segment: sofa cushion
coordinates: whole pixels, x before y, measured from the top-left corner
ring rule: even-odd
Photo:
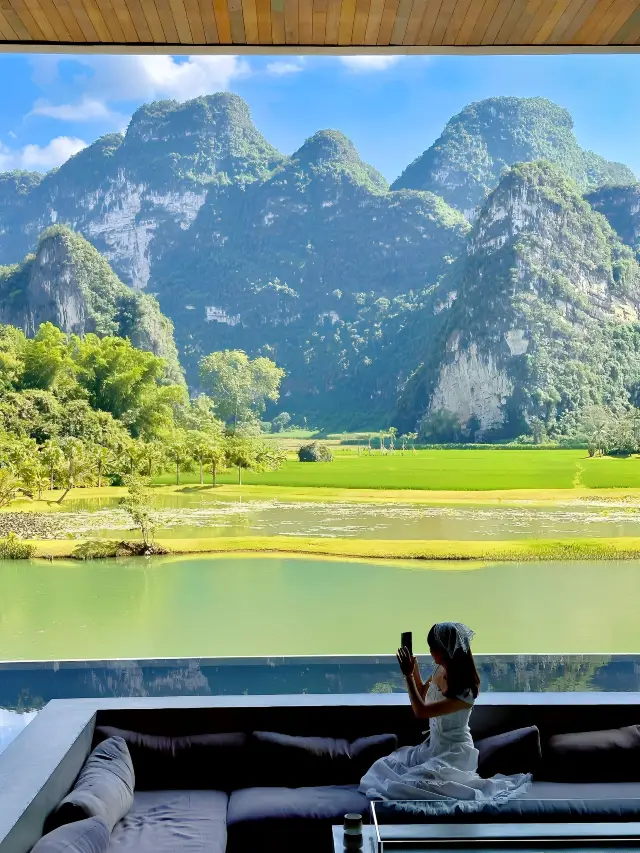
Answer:
[[[63,825],[43,836],[33,848],[31,853],[105,853],[109,845],[110,835],[110,828],[103,818],[89,818]]]
[[[640,724],[622,728],[598,731],[560,734],[552,736],[543,754],[544,759],[539,778],[551,781],[582,782],[631,782],[640,781]]]
[[[352,743],[344,739],[295,736],[271,732],[252,732],[253,785],[267,785],[271,787],[299,787],[356,784],[378,758],[388,755],[397,747],[397,738],[393,733],[358,739]]]
[[[475,746],[479,753],[478,766],[478,774],[486,779],[497,774],[512,775],[522,773],[533,773],[537,770],[541,756],[541,750],[539,730],[535,725],[511,731],[476,741]]]
[[[136,792],[132,809],[116,826],[111,837],[109,851],[120,853],[199,853],[225,853],[227,837],[226,828],[226,818],[228,799],[226,793],[218,791],[168,791],[146,791]]]
[[[307,852],[332,850],[332,825],[343,821],[344,814],[350,812],[361,813],[366,823],[369,812],[369,800],[359,792],[356,785],[348,786],[326,786],[291,788],[281,787],[252,788],[235,791],[230,796],[227,817],[228,842],[227,853],[244,853],[248,850],[273,851],[284,853],[290,850]]]
[[[189,789],[209,789],[229,791],[243,784],[246,773],[247,749],[247,736],[242,732],[203,734],[174,737],[148,734],[102,726],[96,728],[96,738],[119,736],[128,744],[135,770],[138,790]]]
[[[126,742],[121,737],[111,737],[97,746],[90,755],[85,763],[71,792],[64,798],[47,823],[47,828],[53,829],[65,824],[93,817],[102,817],[111,830],[115,825],[131,808],[135,783],[134,769]]]

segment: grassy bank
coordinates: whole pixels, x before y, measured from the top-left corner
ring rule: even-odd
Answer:
[[[278,536],[268,537],[250,537],[183,539],[160,539],[156,541],[171,554],[278,553],[285,555],[301,554],[369,559],[404,559],[434,561],[510,561],[640,559],[640,537],[601,539],[573,539],[551,540],[533,539],[509,541],[468,541],[434,540],[426,541],[335,539]],[[34,540],[35,557],[72,558],[81,540]]]

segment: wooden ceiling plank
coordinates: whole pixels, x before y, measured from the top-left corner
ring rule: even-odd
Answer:
[[[30,11],[22,0],[11,0],[13,8],[16,14],[22,22],[24,26],[33,40],[41,41],[45,40],[42,31]]]
[[[223,45],[231,45],[232,41],[229,14],[226,0],[212,0],[213,7],[218,35],[219,43]]]
[[[273,44],[280,45],[286,44],[285,27],[284,0],[271,0],[272,40]]]
[[[193,44],[194,40],[186,10],[183,0],[169,0],[169,3],[178,34],[179,42],[185,44]]]
[[[570,26],[585,4],[585,0],[571,0],[557,22],[546,38],[545,43],[553,44],[557,44],[563,41],[564,34],[568,26]]]
[[[143,5],[142,9],[150,31],[153,43],[161,43],[166,42],[166,38],[155,0],[142,0]],[[208,5],[211,10],[211,14],[213,15],[211,0],[208,0]],[[215,26],[215,18],[214,20],[214,28]]]
[[[411,46],[416,44],[418,36],[427,6],[427,0],[414,0],[403,39],[403,45]]]
[[[108,24],[109,18],[105,18],[100,8],[95,0],[83,0],[83,4],[86,12],[97,34],[100,41],[106,43],[111,43],[115,40]],[[116,16],[112,14],[112,20]]]
[[[325,42],[326,26],[326,0],[313,0],[312,25],[312,43],[315,45],[323,45]]]
[[[146,18],[141,5],[140,0],[126,0],[128,9],[134,26],[141,42],[150,43],[154,41]],[[88,1],[84,0],[85,4]]]
[[[287,44],[297,44],[299,31],[298,22],[298,0],[285,0],[284,8],[285,18],[285,36]]]
[[[339,34],[338,45],[347,45],[351,44],[355,13],[356,4],[356,0],[342,0],[341,15],[340,14]]]
[[[420,30],[417,37],[416,44],[421,45],[431,45],[431,35],[440,10],[441,5],[444,0],[427,0],[427,4],[420,27]]]
[[[441,5],[440,10],[435,22],[430,39],[430,44],[439,45],[443,44],[443,38],[455,9],[455,7],[461,0],[445,0]]]
[[[580,44],[584,43],[585,36],[588,37],[589,31],[593,28],[595,19],[606,13],[607,9],[611,6],[614,0],[598,0],[594,8],[576,31],[571,39],[571,44]]]
[[[600,36],[615,17],[620,6],[623,0],[612,0],[608,3],[601,3],[588,18],[584,26],[576,35],[576,39],[580,39],[578,43],[594,44]]]
[[[138,35],[125,0],[111,0],[112,5],[117,19],[124,34],[125,42],[130,42],[134,43],[139,41]],[[72,5],[75,0],[69,0]]]
[[[518,20],[514,25],[507,39],[507,44],[521,44],[523,35],[537,13],[543,1],[544,0],[528,0]]]
[[[98,34],[84,5],[82,0],[68,0],[69,5],[79,26],[82,31],[85,41],[94,42],[100,41]]]
[[[486,0],[472,32],[468,44],[474,45],[478,45],[482,44],[487,30],[500,1],[501,0]]]
[[[527,0],[514,0],[511,7],[506,16],[494,40],[494,44],[507,44],[512,32],[516,27],[527,6]]]
[[[408,23],[414,3],[413,0],[400,0],[396,17],[390,39],[390,44],[395,45],[402,45],[407,28]]]
[[[111,41],[115,43],[124,43],[126,40],[123,32],[110,0],[94,0],[95,4],[100,12],[103,21],[109,32]],[[60,0],[53,0],[61,13],[62,11]]]
[[[640,5],[636,0],[629,0],[629,2],[624,3],[622,7],[596,43],[600,45],[606,45],[610,44],[612,38],[638,8]]]
[[[179,39],[169,0],[156,0],[156,6],[165,36],[166,42],[170,44],[174,44],[178,43]]]
[[[227,0],[229,13],[230,25],[233,44],[247,44],[246,39],[243,12],[243,8],[241,0]]]
[[[552,32],[559,22],[568,6],[571,4],[572,0],[557,0],[557,1],[550,13],[532,40],[532,44],[544,44]]]
[[[487,0],[473,0],[456,36],[455,44],[460,46],[468,44],[486,1]]]
[[[299,26],[299,33],[300,43],[304,45],[308,45],[312,43],[313,37],[313,0],[299,0],[298,4]]]
[[[257,16],[258,32],[258,43],[263,45],[272,44],[272,32],[271,9],[271,4],[270,0],[255,0]]]
[[[252,44],[256,45],[260,43],[258,21],[258,14],[256,0],[241,0],[241,6],[244,25],[244,36],[246,44]]]
[[[16,34],[18,40],[31,41],[33,38],[18,14],[13,7],[10,0],[0,0],[0,8],[3,12],[6,19]]]
[[[84,41],[84,36],[80,27],[71,8],[66,0],[54,0],[56,8],[70,35],[72,42],[80,42]]]
[[[381,23],[385,0],[371,0],[370,10],[365,33],[364,45],[376,45]]]
[[[580,9],[570,22],[561,35],[559,43],[566,44],[570,43],[574,36],[583,25],[600,1],[601,0],[585,0]]]
[[[399,0],[385,0],[381,23],[378,33],[377,44],[382,46],[389,45],[391,41],[391,37],[399,7]]]
[[[442,44],[447,45],[454,45],[461,27],[469,11],[472,0],[458,0],[443,37]]]
[[[327,7],[327,11],[325,35],[325,45],[337,45],[338,43],[341,4],[340,0],[328,0]]]
[[[551,12],[556,0],[543,0],[537,11],[530,21],[522,36],[520,43],[525,44],[529,43],[530,41],[540,29],[547,17]]]
[[[351,40],[351,44],[356,45],[363,45],[365,37],[367,23],[370,10],[371,0],[356,0],[354,20]]]
[[[500,0],[488,25],[483,38],[481,44],[494,44],[496,38],[510,10],[513,0]]]
[[[200,6],[198,0],[183,0],[191,34],[195,44],[205,44],[206,40],[203,23],[200,11]],[[130,5],[133,0],[127,0]]]
[[[0,7],[0,32],[6,41],[18,41],[18,36],[17,34],[9,22],[5,17],[3,12]]]
[[[56,42],[65,39],[60,37],[57,30],[44,7],[36,0],[24,0],[25,4],[47,41]]]
[[[635,44],[640,36],[640,10],[636,10],[630,17],[620,30],[613,36],[610,43],[615,44]]]

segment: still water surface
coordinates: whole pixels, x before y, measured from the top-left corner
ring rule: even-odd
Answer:
[[[277,535],[382,539],[445,539],[462,540],[539,538],[640,536],[640,507],[572,504],[542,509],[523,504],[516,506],[438,504],[434,505],[390,503],[313,502],[266,500],[220,500],[197,492],[154,496],[157,512],[158,534],[164,538],[189,538],[224,536]],[[115,530],[126,531],[130,525],[127,516],[118,508],[118,498],[68,500],[66,513],[55,514],[56,523],[79,536],[89,533],[93,536],[112,537]]]
[[[434,621],[452,619],[468,622],[476,631],[476,653],[607,653],[640,651],[640,561],[469,564],[347,561],[341,559],[205,556],[77,562],[0,562],[0,659],[9,660],[279,655],[388,654],[396,648],[400,631],[413,629],[415,650],[425,652],[424,632]]]

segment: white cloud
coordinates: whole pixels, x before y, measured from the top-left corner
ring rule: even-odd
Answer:
[[[112,111],[100,100],[84,98],[77,103],[71,103],[55,105],[41,99],[35,103],[29,115],[40,115],[64,121],[84,121],[110,119],[114,117]]]
[[[303,70],[303,63],[302,59],[298,60],[280,60],[267,63],[265,69],[267,73],[276,76],[283,76],[297,73]]]
[[[379,71],[383,71],[399,62],[403,57],[398,55],[382,54],[376,55],[340,56],[340,62],[351,70],[359,72]]]
[[[86,147],[87,143],[76,137],[61,136],[53,139],[46,145],[42,146],[31,144],[27,145],[20,149],[11,149],[0,142],[0,171],[7,171],[15,169],[21,169],[45,171],[63,163],[70,157]]]
[[[74,56],[74,62],[82,68],[73,79],[72,89],[77,96],[79,88],[86,102],[101,103],[129,101],[140,101],[169,98],[181,101],[222,90],[228,90],[233,80],[250,73],[248,64],[237,56],[190,56],[182,58],[160,55],[101,55]],[[50,76],[55,80],[58,73],[52,74],[50,57],[43,57],[44,68],[39,68],[40,58],[33,59],[34,79],[42,81],[43,77]]]

